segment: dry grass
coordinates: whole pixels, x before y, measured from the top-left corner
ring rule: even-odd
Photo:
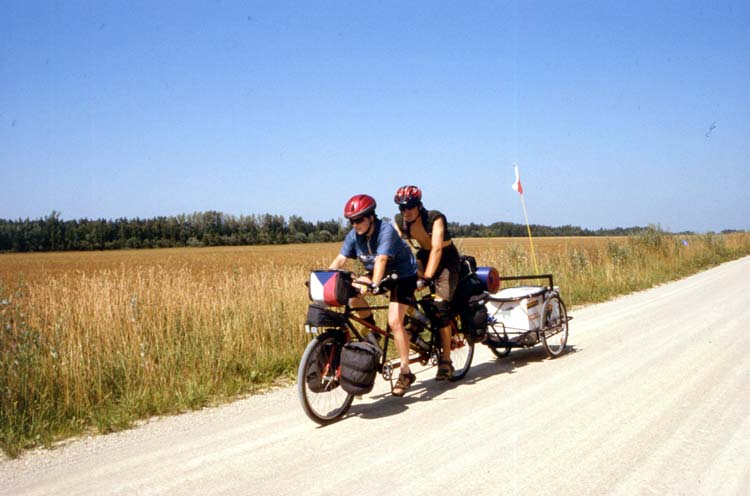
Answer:
[[[338,244],[200,248],[72,253],[0,254],[0,414],[0,444],[11,456],[28,446],[49,443],[93,426],[103,432],[121,428],[140,418],[194,408],[256,390],[282,377],[292,378],[307,338],[302,329],[307,303],[305,283],[310,269],[326,267],[338,251]],[[542,238],[535,241],[540,272],[552,272],[569,305],[598,301],[685,275],[726,260],[750,253],[750,234],[689,237],[687,247],[677,238],[653,233],[631,238]],[[526,239],[459,239],[460,251],[476,256],[481,265],[493,265],[505,276],[534,272]]]

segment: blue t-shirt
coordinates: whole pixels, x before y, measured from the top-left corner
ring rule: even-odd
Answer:
[[[386,274],[396,272],[399,277],[415,276],[417,272],[416,262],[413,253],[404,240],[400,238],[392,224],[384,223],[379,219],[375,219],[373,235],[368,239],[366,235],[357,235],[356,230],[352,229],[346,236],[340,253],[347,258],[357,258],[363,264],[367,271],[372,272],[377,255],[388,255],[386,270]]]

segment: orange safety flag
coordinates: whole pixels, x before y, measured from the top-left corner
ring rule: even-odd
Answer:
[[[520,194],[523,195],[523,188],[521,183],[520,178],[518,167],[518,166],[514,164],[516,180],[515,182],[512,186],[512,188]]]

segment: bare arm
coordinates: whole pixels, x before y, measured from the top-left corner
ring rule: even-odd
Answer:
[[[373,274],[372,281],[375,286],[384,278],[386,267],[388,259],[388,255],[378,255],[376,258],[373,269]]]
[[[424,277],[433,278],[441,260],[444,240],[445,224],[444,218],[438,218],[434,220],[431,244],[431,248],[427,266],[424,271]]]
[[[338,254],[329,267],[329,269],[339,269],[343,268],[346,263],[348,259],[343,255],[342,254]]]

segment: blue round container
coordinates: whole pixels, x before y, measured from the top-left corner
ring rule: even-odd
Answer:
[[[499,290],[500,286],[500,277],[498,271],[493,267],[477,267],[476,272],[484,287],[483,289],[491,293],[495,293]]]

